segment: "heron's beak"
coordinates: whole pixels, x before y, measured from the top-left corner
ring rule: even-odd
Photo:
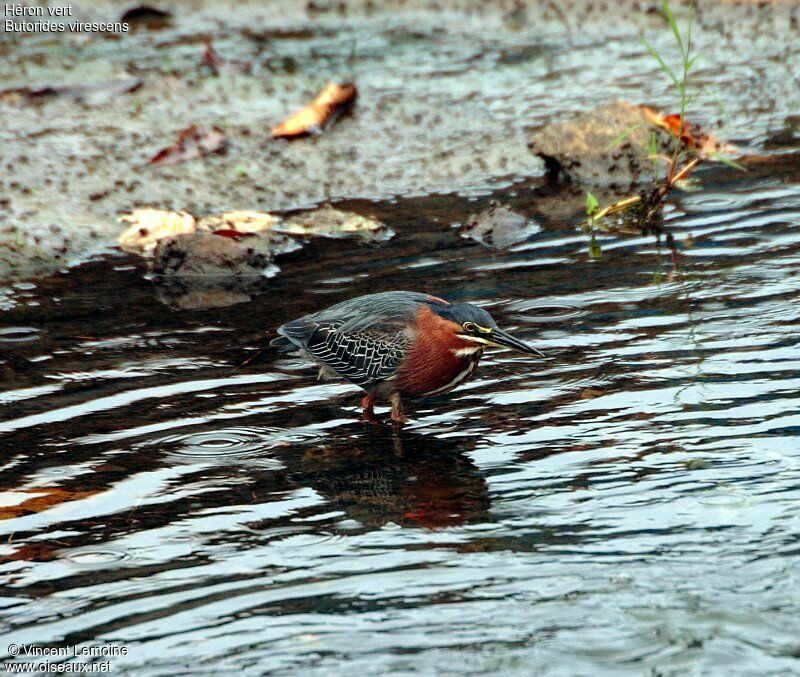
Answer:
[[[543,353],[522,341],[514,337],[501,329],[493,329],[490,340],[498,346],[508,347],[524,353],[541,357],[545,357]]]

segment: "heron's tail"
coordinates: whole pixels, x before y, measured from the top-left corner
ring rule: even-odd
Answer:
[[[279,353],[287,354],[300,355],[304,354],[303,348],[289,338],[280,334],[279,336],[274,339],[270,342],[270,346],[275,347]]]

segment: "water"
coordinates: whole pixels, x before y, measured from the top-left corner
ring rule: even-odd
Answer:
[[[199,298],[183,287],[155,287],[136,258],[109,253],[64,273],[0,288],[0,653],[11,644],[125,646],[128,654],[111,657],[115,674],[411,674],[800,674],[800,395],[800,142],[785,110],[741,93],[772,88],[790,60],[721,49],[711,55],[730,67],[702,72],[702,81],[717,85],[748,158],[748,174],[717,166],[698,172],[701,188],[671,195],[664,219],[677,247],[650,237],[598,236],[601,258],[591,258],[587,236],[576,227],[584,198],[575,188],[552,188],[536,176],[516,175],[444,195],[344,201],[341,207],[379,216],[398,234],[386,244],[322,241],[280,262],[283,271],[260,288],[224,291],[235,306],[191,310]],[[411,422],[401,434],[359,422],[359,390],[339,382],[317,382],[314,369],[263,350],[270,332],[289,319],[355,295],[402,288],[487,304],[500,324],[547,353],[542,361],[500,350],[486,355],[474,381],[444,397],[407,407]],[[638,100],[642,90],[631,69],[647,84],[657,71],[637,43],[619,41],[604,68],[602,43],[562,45],[550,80],[526,79],[526,86],[549,97],[527,97],[527,108],[498,84],[497,100],[509,99],[506,118],[536,120],[597,103],[600,76]],[[542,226],[508,250],[491,250],[461,237],[456,226],[497,198]],[[512,64],[539,53],[520,45],[498,58]],[[400,55],[411,65],[433,67],[406,44]],[[451,59],[467,69],[460,46]],[[704,88],[703,105],[717,95]]]
[[[185,313],[171,311],[128,258],[110,257],[8,293],[0,334],[4,342],[2,513],[3,632],[9,643],[125,644],[130,654],[112,660],[122,673],[307,671],[483,672],[630,673],[728,672],[778,674],[800,671],[800,619],[797,493],[800,487],[798,310],[800,258],[800,172],[792,154],[742,178],[728,169],[706,172],[703,191],[675,195],[666,223],[677,243],[677,271],[669,248],[651,238],[600,237],[601,259],[589,258],[587,238],[569,222],[546,220],[540,233],[505,253],[470,243],[445,224],[464,220],[477,203],[447,195],[371,205],[400,235],[381,247],[361,245],[346,256],[322,249],[311,262],[286,267],[269,290],[245,305]],[[411,409],[412,422],[401,435],[358,422],[358,392],[342,383],[318,383],[310,369],[265,352],[238,369],[263,343],[263,335],[291,317],[351,295],[401,287],[487,302],[500,322],[548,353],[542,362],[503,351],[489,354],[474,381],[448,396]],[[546,190],[534,181],[495,195],[522,210]]]

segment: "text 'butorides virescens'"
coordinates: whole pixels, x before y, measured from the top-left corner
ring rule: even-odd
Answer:
[[[372,419],[376,397],[389,397],[392,406],[391,417],[395,423],[405,422],[401,398],[422,398],[446,393],[472,377],[486,346],[509,347],[525,353],[542,356],[540,352],[500,329],[487,311],[470,303],[450,303],[442,299],[421,293],[395,291],[357,297],[287,323],[278,329],[279,337],[271,342],[283,352],[297,353],[320,363],[320,376],[329,377],[341,376],[368,392],[361,402],[365,418]]]

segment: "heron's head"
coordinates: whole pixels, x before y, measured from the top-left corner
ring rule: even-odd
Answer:
[[[440,316],[459,325],[457,336],[464,341],[480,345],[498,347],[508,347],[524,353],[544,357],[541,352],[498,327],[496,322],[488,312],[479,306],[467,303],[459,303],[436,309]]]

